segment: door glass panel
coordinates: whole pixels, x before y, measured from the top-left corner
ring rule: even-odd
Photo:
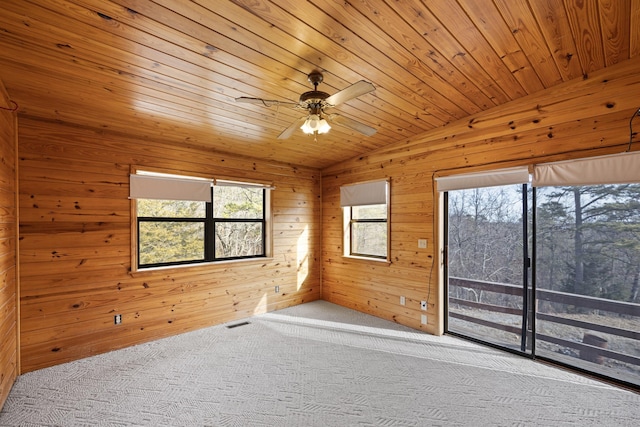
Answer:
[[[448,193],[448,331],[519,351],[528,352],[526,342],[523,338],[523,330],[527,330],[525,300],[523,290],[526,282],[523,276],[526,236],[523,230],[523,187],[519,185],[452,191]]]
[[[566,364],[637,385],[640,384],[640,301],[639,291],[640,261],[640,184],[569,187],[548,187],[536,189],[536,284],[537,301],[536,324],[536,354]]]

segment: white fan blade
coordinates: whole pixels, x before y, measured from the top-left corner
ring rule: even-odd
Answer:
[[[328,105],[334,106],[348,101],[352,99],[375,90],[375,87],[369,82],[362,80],[328,97],[325,101]]]
[[[284,130],[281,133],[277,138],[278,139],[287,139],[292,136],[293,132],[294,132],[302,126],[308,117],[306,116],[300,118],[295,121],[288,127]]]
[[[367,136],[371,136],[376,133],[376,129],[362,123],[346,117],[337,114],[333,114],[329,116],[329,120],[333,123],[343,126],[363,134]]]

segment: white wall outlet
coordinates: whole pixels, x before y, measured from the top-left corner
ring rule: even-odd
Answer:
[[[277,284],[274,289],[275,291],[275,293],[279,293],[280,291],[279,287]]]
[[[427,310],[427,302],[425,301],[421,301],[421,309],[425,311]]]
[[[418,248],[422,249],[426,249],[427,247],[427,239],[418,239]]]
[[[427,323],[427,315],[423,314],[421,316],[421,324],[426,325]]]
[[[114,324],[117,325],[121,324],[122,322],[122,315],[120,314],[118,314],[114,316]]]
[[[406,304],[406,300],[405,296],[400,296],[400,304],[404,306]]]

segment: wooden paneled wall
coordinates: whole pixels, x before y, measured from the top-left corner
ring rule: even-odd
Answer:
[[[188,147],[183,144],[169,146],[107,133],[38,120],[28,117],[19,117],[19,174],[21,315],[21,363],[24,372],[216,324],[222,323],[320,298],[320,212],[321,188],[319,171],[223,155]],[[273,258],[131,273],[131,223],[128,178],[131,166],[184,174],[188,173],[273,183],[276,188],[272,193],[273,229]],[[122,325],[114,325],[114,314],[122,314]]]
[[[624,151],[629,143],[629,121],[633,113],[640,105],[640,58],[636,57],[601,71],[456,122],[422,135],[323,170],[323,299],[432,333],[443,333],[443,288],[440,284],[441,270],[439,214],[439,196],[434,191],[434,177],[459,173],[591,156]],[[391,264],[348,259],[342,256],[342,222],[339,204],[339,189],[340,185],[382,178],[391,178]],[[420,300],[428,300],[427,325],[421,325]],[[427,249],[417,249],[420,238],[429,240]],[[406,296],[406,306],[400,306],[400,296]],[[640,149],[640,143],[636,142],[633,150]]]
[[[3,85],[0,80],[0,135],[0,407],[1,409],[16,378],[18,369],[18,328],[17,319],[18,315],[16,269],[16,235],[17,223],[15,166],[16,162],[16,114],[8,110],[14,108],[7,95]]]

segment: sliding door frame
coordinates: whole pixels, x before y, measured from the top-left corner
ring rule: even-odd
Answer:
[[[521,329],[520,350],[470,336],[449,329],[449,191],[443,192],[443,250],[444,302],[444,334],[455,336],[529,358],[535,358],[535,309],[531,303],[535,303],[535,284],[529,240],[528,189],[532,188],[527,184],[521,184],[522,222],[522,237],[523,241],[522,262],[522,278],[521,283],[523,291],[522,325]],[[527,338],[529,338],[531,351],[527,353]],[[531,283],[529,283],[529,269],[531,269]],[[535,207],[535,189],[533,203]],[[535,211],[534,213],[534,226],[535,224]],[[534,232],[531,239],[535,238]],[[528,330],[531,324],[531,331]]]

